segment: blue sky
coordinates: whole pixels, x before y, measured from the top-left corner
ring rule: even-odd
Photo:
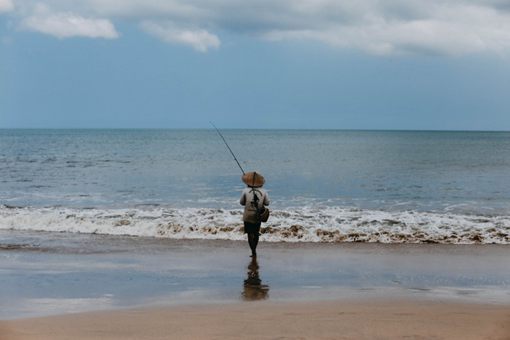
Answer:
[[[211,120],[221,127],[240,128],[292,128],[510,130],[510,7],[504,0],[450,0],[425,2],[412,0],[363,0],[347,2],[324,0],[274,1],[191,0],[187,1],[137,0],[24,1],[0,0],[0,128],[20,127],[39,128],[95,127],[144,128],[207,128]]]

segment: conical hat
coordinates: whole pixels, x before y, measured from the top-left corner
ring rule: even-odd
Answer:
[[[242,177],[242,181],[247,185],[251,187],[261,187],[264,185],[265,181],[264,177],[259,173],[255,172],[246,172]]]

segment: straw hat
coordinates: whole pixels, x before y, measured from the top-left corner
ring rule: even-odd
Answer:
[[[261,187],[264,185],[265,181],[264,177],[259,173],[255,172],[246,172],[242,177],[242,181],[247,185],[251,187]]]

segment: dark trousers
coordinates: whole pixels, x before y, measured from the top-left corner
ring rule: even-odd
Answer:
[[[256,223],[244,222],[244,230],[248,235],[248,240],[250,248],[252,252],[252,256],[256,256],[256,248],[258,244],[261,223]]]

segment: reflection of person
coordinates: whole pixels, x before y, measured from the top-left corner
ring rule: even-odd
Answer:
[[[268,299],[269,286],[262,284],[259,275],[259,266],[256,257],[252,257],[252,258],[248,267],[247,278],[244,282],[244,289],[242,295],[243,299],[249,301]]]
[[[243,216],[244,226],[244,230],[248,235],[249,246],[252,252],[252,256],[256,256],[256,248],[258,243],[261,223],[261,219],[260,217],[261,213],[270,202],[267,192],[261,187],[264,185],[265,181],[264,177],[260,174],[256,172],[248,172],[242,176],[242,180],[248,186],[243,191],[241,196],[240,203],[241,205],[245,206]]]

